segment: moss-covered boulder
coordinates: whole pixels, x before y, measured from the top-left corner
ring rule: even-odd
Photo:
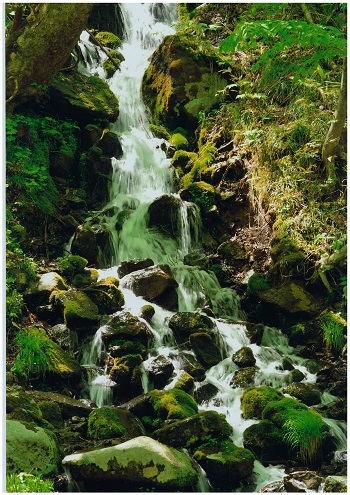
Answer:
[[[71,251],[73,255],[78,255],[82,257],[87,259],[90,264],[93,264],[97,262],[98,252],[98,247],[94,230],[89,225],[84,224],[79,226],[76,230],[71,246]]]
[[[118,69],[121,62],[125,60],[124,56],[117,50],[111,50],[109,53],[113,60],[113,61],[109,58],[106,59],[103,63],[103,68],[106,73],[107,78],[111,78]]]
[[[166,425],[154,432],[153,436],[160,441],[175,447],[184,447],[193,450],[198,446],[210,440],[214,441],[219,441],[228,438],[232,432],[232,428],[226,420],[224,415],[220,414],[215,411],[203,411],[186,419]]]
[[[113,33],[111,32],[105,31],[101,31],[97,33],[95,37],[98,42],[102,45],[109,48],[118,48],[120,47],[122,43],[119,37]]]
[[[193,397],[182,390],[178,389],[159,390],[155,389],[149,395],[150,399],[149,402],[155,416],[164,420],[175,419],[184,419],[192,416],[198,412],[198,406]]]
[[[211,319],[207,316],[199,313],[191,312],[178,312],[170,318],[169,322],[169,326],[173,332],[176,339],[179,344],[186,342],[189,338],[191,334],[198,333],[209,333],[213,331],[215,325]]]
[[[252,451],[257,458],[262,461],[270,461],[283,458],[283,455],[287,455],[288,448],[283,439],[283,434],[282,430],[269,420],[263,420],[258,423],[250,426],[243,432],[243,438],[244,446],[251,451]]]
[[[153,54],[148,68],[143,78],[142,91],[146,102],[150,108],[155,123],[164,125],[168,128],[174,130],[179,126],[189,129],[197,127],[197,117],[200,112],[209,112],[219,101],[217,94],[227,85],[227,81],[219,74],[219,70],[215,70],[218,62],[218,54],[206,44],[206,50],[201,50],[197,41],[193,39],[191,35],[178,34],[167,36]]]
[[[88,260],[78,255],[73,255],[69,256],[65,256],[57,259],[58,263],[60,272],[69,280],[73,279],[75,275],[85,273],[84,269],[88,264]],[[91,277],[91,273],[89,276]]]
[[[247,418],[261,419],[262,412],[263,410],[269,402],[275,401],[283,398],[283,394],[277,390],[271,387],[267,386],[262,386],[258,387],[253,387],[246,389],[241,397],[241,407],[244,418],[249,419]]]
[[[299,401],[295,399],[287,397],[277,400],[272,401],[267,404],[262,413],[262,418],[268,420],[272,421],[275,425],[281,428],[293,410],[300,411],[307,410],[307,406]]]
[[[114,359],[114,363],[109,373],[110,379],[117,384],[116,385],[113,390],[115,399],[120,403],[131,397],[139,394],[142,392],[142,388],[140,364],[142,363],[142,356],[139,354],[128,354]]]
[[[320,312],[321,308],[319,302],[305,289],[301,283],[297,283],[293,281],[287,281],[277,287],[273,287],[259,291],[258,295],[261,300],[272,305],[274,307],[292,314],[300,314],[310,317]]]
[[[231,491],[241,485],[245,479],[252,475],[255,457],[250,450],[236,446],[231,440],[227,439],[216,443],[208,441],[200,446],[194,453],[193,457],[205,471],[208,478],[214,489],[217,488],[221,491]]]
[[[105,488],[107,483],[111,481],[110,491],[117,485],[120,490],[130,489],[136,492],[142,487],[151,491],[191,491],[196,487],[199,477],[199,470],[186,454],[164,445],[148,437],[140,436],[116,446],[67,456],[63,460],[63,465],[67,467],[75,480],[82,480],[88,482],[89,489],[96,491],[101,488],[101,482]]]
[[[120,345],[124,342],[129,341],[135,342],[136,341],[148,348],[152,343],[154,338],[152,333],[146,323],[142,321],[137,317],[131,314],[130,312],[124,310],[116,313],[110,318],[105,327],[103,334],[103,338],[107,345],[117,341],[118,345]]]
[[[29,310],[35,310],[39,306],[48,304],[51,293],[55,290],[66,290],[67,288],[66,282],[64,280],[58,273],[54,272],[49,272],[41,275],[38,279],[36,283],[32,283],[25,292],[23,298]]]
[[[42,415],[38,406],[34,400],[27,394],[23,388],[17,385],[12,386],[6,386],[6,413],[8,414],[16,409],[21,408],[25,411],[28,411],[40,417]]]
[[[116,339],[111,341],[108,346],[108,352],[113,358],[117,358],[125,356],[131,354],[141,355],[142,359],[146,359],[147,355],[147,350],[145,346],[141,342],[121,339],[116,338]]]
[[[195,182],[191,183],[186,187],[184,183],[183,185],[189,193],[189,200],[198,205],[202,212],[206,213],[216,204],[219,198],[219,195],[216,189],[210,184],[206,182],[202,181]]]
[[[331,475],[333,476],[327,476],[325,480],[324,485],[323,491],[326,493],[330,493],[334,492],[341,493],[348,493],[348,487],[347,476],[335,476]]]
[[[42,414],[43,418],[53,425],[55,428],[60,429],[64,427],[64,422],[61,410],[58,404],[54,402],[48,401],[42,401],[37,404]]]
[[[257,372],[256,367],[252,366],[254,367],[248,367],[242,368],[236,371],[233,378],[230,383],[230,386],[234,388],[247,388],[253,385],[255,380],[256,372]]]
[[[220,348],[216,342],[216,335],[212,333],[197,332],[190,335],[189,340],[191,347],[195,353],[198,360],[206,369],[214,365],[219,363],[223,358]]]
[[[233,356],[232,359],[235,364],[241,368],[249,367],[253,367],[255,365],[256,361],[253,352],[251,348],[246,346],[244,346],[236,352]]]
[[[84,268],[83,272],[78,273],[71,279],[71,283],[74,287],[79,288],[87,287],[92,284],[97,282],[97,281],[99,277],[99,273],[96,269],[92,268]]]
[[[148,305],[144,305],[141,309],[141,317],[147,321],[148,322],[150,322],[155,313],[155,309],[152,305],[146,304]]]
[[[305,404],[309,406],[313,405],[320,404],[321,400],[321,396],[322,394],[320,389],[315,385],[306,383],[294,382],[285,388],[283,391],[288,394],[296,398]]]
[[[119,408],[102,407],[91,412],[88,418],[88,436],[93,439],[100,440],[111,438],[117,438],[121,437],[132,438],[143,434],[142,428],[139,422],[135,418],[131,412],[125,409]]]
[[[68,291],[56,291],[51,294],[50,300],[56,308],[60,310],[63,314],[64,323],[70,328],[77,330],[80,333],[88,330],[97,328],[99,320],[99,315],[98,308],[88,296],[82,291],[72,289]]]
[[[51,98],[51,103],[59,116],[66,118],[70,118],[82,125],[85,125],[96,119],[100,119],[111,122],[117,119],[119,112],[119,103],[117,98],[109,88],[108,84],[97,76],[88,77],[75,71],[68,72],[59,72],[51,84],[49,91]]]
[[[55,426],[41,416],[40,417],[33,413],[28,411],[23,410],[22,408],[18,408],[13,411],[7,415],[7,420],[14,420],[34,425],[50,431],[55,432],[56,430]]]
[[[171,160],[171,163],[173,167],[179,171],[179,169],[181,174],[186,173],[188,173],[191,169],[194,163],[194,162],[198,156],[196,153],[187,151],[185,150],[177,150],[174,154]]]
[[[193,377],[189,374],[185,372],[179,376],[174,386],[175,389],[179,389],[184,391],[189,394],[192,395],[194,394],[194,381]]]
[[[56,437],[53,432],[44,429],[31,423],[13,420],[6,420],[6,467],[8,472],[36,472],[46,474],[57,473],[59,469],[60,455]]]
[[[181,234],[180,229],[181,209],[180,211],[181,200],[177,197],[169,194],[165,194],[156,199],[148,206],[148,223],[149,227],[155,228],[161,233],[171,237],[176,238]]]
[[[121,278],[135,271],[141,270],[149,267],[154,265],[154,263],[152,259],[148,258],[143,258],[141,259],[130,259],[122,261],[118,268],[118,276]]]
[[[89,297],[96,305],[100,314],[110,314],[115,312],[121,310],[125,303],[124,296],[121,290],[115,285],[106,281],[101,281],[91,285],[87,290],[86,288],[86,293]]]

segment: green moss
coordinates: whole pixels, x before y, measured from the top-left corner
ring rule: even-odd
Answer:
[[[187,189],[190,195],[190,200],[198,205],[202,211],[206,212],[210,210],[211,207],[215,204],[218,197],[218,194],[213,186],[203,181],[195,182],[188,185]]]
[[[88,322],[93,323],[98,320],[98,308],[87,295],[82,292],[78,291],[68,291],[63,303],[64,309],[64,322],[68,327],[75,328],[80,325]]]
[[[59,267],[60,272],[65,276],[72,278],[77,274],[82,274],[84,269],[88,265],[88,260],[80,256],[76,255],[70,255],[72,256],[67,256],[59,258],[57,260]]]
[[[155,413],[159,417],[163,419],[184,419],[192,416],[198,412],[198,406],[194,399],[190,395],[183,391],[178,389],[171,389],[162,391],[154,390],[150,393],[150,402]]]
[[[118,51],[116,50],[110,50],[109,54],[112,58],[114,62],[114,64],[109,57],[103,63],[103,67],[106,73],[107,77],[108,78],[112,77],[116,71],[119,67],[120,64],[124,59],[123,55]]]
[[[171,161],[172,166],[176,168],[180,168],[182,172],[188,172],[192,168],[194,163],[198,156],[196,153],[183,150],[177,150],[174,154]]]
[[[190,172],[189,172],[180,180],[181,187],[186,188],[192,183],[196,180],[200,179],[201,173],[209,167],[213,163],[215,159],[217,154],[217,150],[215,146],[212,142],[208,142],[203,145],[198,152],[198,156],[194,162]]]
[[[119,37],[112,33],[107,31],[102,31],[97,33],[95,37],[98,42],[104,46],[108,47],[109,48],[119,48],[122,44],[122,43]]]
[[[268,289],[271,285],[268,280],[266,276],[258,273],[254,273],[249,279],[248,281],[247,288],[247,295],[256,295],[258,294],[260,290]]]
[[[59,429],[64,427],[64,423],[60,407],[56,403],[49,401],[43,401],[38,403],[39,408],[42,414],[43,418],[50,422],[54,427]]]
[[[110,408],[100,408],[91,412],[88,418],[88,436],[94,439],[99,440],[111,438],[117,438],[125,435],[125,429],[121,424],[117,413]]]
[[[170,139],[170,134],[167,129],[163,126],[159,125],[151,124],[149,126],[149,130],[158,138],[167,140],[168,142]]]
[[[113,357],[120,357],[130,355],[140,355],[144,360],[147,355],[147,349],[141,342],[124,341],[124,339],[116,339],[109,344],[109,348],[114,346],[118,346],[118,349],[113,351]]]
[[[335,356],[339,356],[346,342],[345,337],[346,327],[347,323],[340,315],[333,312],[329,312],[321,316],[320,326],[323,332],[323,339],[327,349],[329,352],[334,353]]]
[[[246,419],[250,418],[261,419],[262,412],[268,403],[283,398],[283,394],[277,390],[271,387],[265,386],[258,387],[252,387],[244,391],[241,397],[241,406],[243,415]]]
[[[38,426],[47,430],[55,432],[55,428],[53,424],[41,417],[39,417],[35,414],[33,412],[27,411],[21,408],[18,408],[8,415],[7,419],[10,419],[20,421],[24,421],[28,423],[32,423]]]
[[[177,381],[174,386],[175,389],[179,389],[182,390],[191,395],[193,394],[194,386],[194,380],[192,376],[190,374],[186,373],[182,373]]]
[[[180,133],[175,133],[170,136],[170,140],[169,141],[172,146],[178,150],[186,150],[188,147],[188,142],[187,138]]]
[[[243,436],[244,446],[256,453],[262,453],[267,450],[275,449],[275,451],[279,451],[285,447],[282,430],[269,420],[263,420],[258,423],[250,426],[243,432]]]
[[[150,321],[154,315],[155,313],[155,308],[151,305],[147,304],[149,305],[144,305],[141,309],[141,315],[146,321]]]
[[[307,410],[307,406],[299,401],[292,398],[285,397],[280,400],[276,400],[268,403],[265,407],[262,412],[262,418],[268,420],[272,421],[277,427],[281,428],[292,412],[293,411],[300,411]]]

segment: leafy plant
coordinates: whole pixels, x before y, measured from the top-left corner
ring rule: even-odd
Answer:
[[[19,473],[11,473],[6,476],[6,492],[19,493],[46,493],[55,491],[53,481],[50,479],[42,479],[42,474],[32,474],[24,472]]]
[[[340,354],[345,344],[344,331],[344,325],[341,321],[337,321],[337,315],[331,314],[327,314],[322,317],[320,326],[323,331],[323,339],[326,345],[326,347],[330,352],[334,352],[336,354]]]
[[[20,330],[15,337],[15,344],[18,348],[18,352],[13,363],[12,370],[22,376],[27,378],[31,375],[42,374],[44,376],[49,367],[50,359],[50,351],[49,340],[43,334],[43,330],[31,327],[30,331]]]
[[[284,441],[293,449],[298,449],[302,461],[311,466],[314,467],[318,465],[320,461],[322,453],[322,445],[324,438],[325,424],[322,420],[322,418],[317,412],[308,409],[291,412],[288,419],[284,423],[282,428]]]

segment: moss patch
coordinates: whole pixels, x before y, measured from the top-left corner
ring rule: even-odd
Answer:
[[[172,389],[163,391],[153,390],[150,394],[150,403],[156,415],[163,419],[184,419],[192,416],[198,412],[198,406],[194,399],[188,394],[182,390],[176,389]]]
[[[261,419],[262,412],[268,403],[283,398],[283,394],[277,390],[271,387],[266,386],[254,387],[245,390],[241,398],[241,406],[244,418],[254,418]]]

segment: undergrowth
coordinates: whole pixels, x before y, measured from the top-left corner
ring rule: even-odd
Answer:
[[[11,473],[6,476],[6,492],[17,493],[46,493],[55,491],[53,481],[50,479],[43,479],[41,474],[34,474],[23,472],[19,473]]]

